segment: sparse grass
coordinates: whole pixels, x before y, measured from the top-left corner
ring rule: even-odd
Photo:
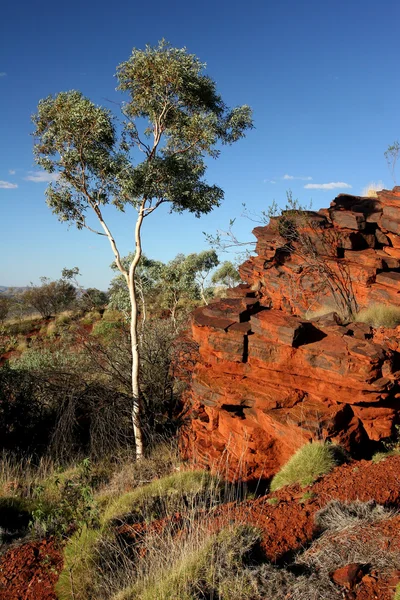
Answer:
[[[266,500],[267,503],[273,506],[279,504],[279,499],[275,497],[271,497]]]
[[[187,471],[173,474],[124,494],[110,498],[98,496],[98,502],[104,509],[101,515],[98,529],[83,528],[81,533],[76,532],[66,546],[63,571],[57,586],[58,597],[62,600],[98,598],[105,585],[106,573],[112,581],[108,588],[115,590],[115,577],[121,577],[125,581],[117,589],[125,588],[135,572],[132,565],[132,556],[128,559],[121,543],[116,536],[116,527],[140,522],[146,523],[182,512],[186,523],[196,523],[195,515],[211,504],[215,506],[220,500],[221,484],[207,472]],[[174,547],[180,548],[182,543],[171,542],[178,532],[174,529],[166,531],[158,531],[151,537],[146,537],[144,545],[146,552],[157,547],[157,557],[161,545],[168,558]],[[91,590],[96,580],[98,584],[93,596]],[[109,599],[108,592],[100,596]],[[146,560],[141,567],[149,560],[146,553]],[[137,559],[141,557],[140,552]]]
[[[382,181],[377,181],[379,182],[370,182],[367,186],[363,188],[361,195],[365,197],[372,198],[377,198],[377,192],[382,190],[384,187],[384,185]]]
[[[51,321],[48,325],[46,331],[46,336],[49,337],[53,337],[56,335],[57,331],[57,324],[55,321]]]
[[[103,320],[107,322],[119,322],[123,321],[123,317],[122,313],[117,310],[108,309],[107,311],[106,309],[103,315]]]
[[[304,486],[310,485],[317,478],[329,472],[337,465],[344,461],[344,455],[339,446],[318,442],[314,442],[305,445],[299,449],[273,478],[270,487],[271,491],[275,491],[285,486],[298,483]]]
[[[132,458],[132,453],[123,455],[118,462],[118,466],[111,475],[110,480],[102,492],[103,497],[121,494],[125,492],[133,490],[140,486],[150,483],[154,480],[171,474],[181,468],[181,462],[176,442],[174,440],[168,442],[164,441],[156,445],[147,456],[138,461]]]
[[[130,520],[138,521],[161,518],[192,506],[199,507],[200,503],[206,504],[212,498],[215,502],[215,497],[221,493],[221,481],[204,471],[183,471],[161,478],[141,487],[116,497],[110,500],[102,516],[102,522],[106,523],[114,519],[123,520],[128,514]]]
[[[315,494],[311,491],[307,491],[309,492],[305,492],[301,498],[299,499],[299,503],[304,504],[309,500],[313,499],[315,496]]]
[[[70,324],[73,316],[71,311],[64,311],[64,312],[60,314],[56,317],[55,321],[57,325],[66,325]]]
[[[81,323],[85,325],[90,325],[101,320],[102,318],[101,314],[97,311],[91,311],[87,313],[80,319]]]
[[[377,452],[373,455],[372,460],[372,462],[377,463],[390,457],[396,456],[400,455],[400,447],[389,450],[385,452]]]
[[[383,574],[388,574],[398,567],[400,559],[400,552],[396,550],[388,550],[390,541],[384,534],[380,534],[379,530],[371,531],[371,524],[384,520],[393,518],[396,513],[372,502],[365,503],[359,502],[348,504],[335,501],[331,503],[316,515],[316,522],[323,531],[322,535],[299,557],[298,562],[319,574],[322,579],[329,579],[330,573],[347,564],[356,563],[367,565]]]
[[[345,503],[335,500],[330,502],[316,514],[315,520],[317,525],[321,530],[333,532],[342,531],[350,527],[362,524],[368,524],[391,518],[397,513],[378,504],[373,501],[365,502],[358,501],[350,503]]]
[[[28,343],[24,340],[20,340],[15,348],[17,352],[21,354],[25,353],[28,349]]]
[[[86,600],[93,597],[93,571],[94,561],[96,554],[96,546],[102,534],[100,530],[84,527],[79,531],[74,533],[65,546],[63,555],[64,561],[62,570],[55,588],[57,596],[60,600]]]
[[[374,304],[361,310],[356,316],[356,321],[366,323],[374,327],[381,327],[394,328],[400,325],[400,306],[390,306],[378,304]]]
[[[258,530],[249,526],[237,526],[232,528],[225,529],[198,544],[193,544],[193,538],[182,544],[178,557],[175,550],[174,562],[165,569],[158,572],[148,573],[148,578],[114,595],[113,600],[192,600],[196,598],[218,598],[222,600],[247,600],[254,597],[255,587],[249,571],[245,568],[251,556],[260,541],[260,534]]]

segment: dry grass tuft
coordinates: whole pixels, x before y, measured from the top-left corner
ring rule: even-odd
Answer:
[[[382,181],[377,181],[379,182],[370,182],[367,186],[363,188],[361,195],[365,197],[372,198],[377,198],[377,192],[382,190],[383,188],[384,190],[384,185]]]
[[[391,306],[376,304],[374,304],[361,310],[356,316],[356,321],[366,323],[376,328],[381,327],[394,328],[400,325],[400,306]]]

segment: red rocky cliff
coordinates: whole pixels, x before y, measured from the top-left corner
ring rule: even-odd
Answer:
[[[182,437],[183,452],[196,458],[201,464],[228,471],[231,478],[269,478],[303,444],[312,439],[328,439],[339,443],[354,454],[391,435],[400,416],[400,365],[399,330],[375,330],[363,323],[342,324],[344,311],[349,307],[354,312],[373,303],[400,305],[400,186],[390,191],[378,192],[377,199],[340,195],[332,202],[330,208],[302,215],[296,226],[306,244],[293,235],[288,243],[287,232],[275,218],[266,227],[257,227],[253,232],[257,239],[256,255],[245,262],[239,270],[244,283],[228,291],[228,297],[196,310],[193,316],[193,338],[199,345],[200,358],[194,369],[192,385],[187,398],[190,411],[190,422]],[[317,319],[318,312],[330,313]]]

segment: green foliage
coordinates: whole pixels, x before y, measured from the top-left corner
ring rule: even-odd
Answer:
[[[329,472],[338,464],[345,459],[340,447],[334,445],[317,442],[314,442],[303,446],[298,450],[272,479],[270,487],[271,491],[275,491],[285,486],[298,483],[304,486],[312,484],[315,479]]]
[[[400,600],[400,583],[396,585],[395,595],[393,600]]]
[[[207,504],[210,500],[219,497],[222,492],[219,481],[207,472],[203,471],[183,471],[162,478],[112,499],[106,508],[102,516],[102,522],[106,523],[115,519],[121,519],[129,514],[129,519],[135,521],[152,518],[160,518],[192,505],[198,507],[200,503]]]
[[[233,528],[225,529],[209,538],[199,547],[193,549],[184,556],[165,573],[155,573],[151,582],[145,584],[141,583],[133,586],[114,596],[113,600],[192,600],[199,598],[217,598],[221,600],[247,600],[254,597],[255,587],[246,566],[261,540],[260,532],[254,527],[240,525]]]
[[[374,327],[381,327],[394,328],[400,325],[400,306],[394,306],[379,304],[374,304],[361,310],[356,316],[356,321],[366,323]]]
[[[96,288],[89,288],[84,291],[79,301],[79,305],[86,311],[92,311],[102,309],[108,304],[109,298],[108,294]]]
[[[100,337],[106,342],[120,338],[121,334],[121,323],[116,321],[110,321],[102,319],[94,323],[92,331],[92,335]]]
[[[72,369],[78,365],[80,361],[79,355],[68,352],[62,348],[54,350],[47,348],[37,349],[33,348],[29,348],[20,356],[10,360],[10,368],[14,370],[33,372],[42,372],[52,370]]]
[[[112,203],[122,210],[126,203],[136,205],[139,198],[148,200],[148,212],[161,202],[170,202],[174,211],[188,210],[198,215],[208,212],[222,200],[223,192],[216,186],[211,186],[201,179],[206,171],[203,155],[219,156],[215,146],[219,142],[230,144],[244,136],[245,130],[252,126],[250,107],[245,106],[228,110],[215,90],[215,83],[202,72],[204,67],[194,55],[189,55],[186,50],[173,48],[161,41],[158,47],[148,47],[144,50],[133,50],[131,57],[116,69],[120,90],[128,93],[129,99],[122,110],[127,118],[121,148],[117,146],[116,132],[112,116],[108,110],[95,105],[78,91],[63,92],[40,101],[37,112],[33,117],[37,142],[34,150],[37,163],[49,173],[59,173],[59,178],[47,188],[47,202],[61,220],[75,222],[79,229],[86,226],[86,212],[89,207],[98,212],[101,205]],[[144,153],[144,161],[134,167],[130,161],[128,151],[137,147]],[[140,135],[138,122],[145,119],[149,128]],[[149,134],[153,134],[154,143],[151,148],[147,143]],[[165,146],[158,148],[163,137]]]
[[[230,288],[237,284],[241,282],[240,276],[237,269],[231,261],[224,261],[221,265],[213,274],[211,279],[212,283],[222,285]]]
[[[96,526],[98,522],[98,513],[93,492],[93,479],[92,466],[89,459],[84,459],[78,467],[75,477],[55,477],[54,484],[58,490],[56,503],[49,503],[45,485],[38,485],[34,493],[35,501],[35,507],[32,511],[31,528],[38,532],[60,536],[66,536],[68,532]]]

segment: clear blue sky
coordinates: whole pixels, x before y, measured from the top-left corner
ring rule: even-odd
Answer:
[[[315,208],[326,206],[336,194],[347,190],[357,195],[371,181],[382,180],[389,189],[393,184],[383,154],[389,143],[400,137],[400,38],[399,34],[400,4],[394,0],[338,0],[334,2],[290,0],[249,0],[240,3],[233,0],[154,2],[87,0],[62,3],[45,0],[6,3],[1,10],[0,37],[0,214],[1,236],[0,285],[25,285],[43,275],[58,278],[62,267],[80,266],[84,286],[108,287],[112,255],[106,239],[60,224],[45,204],[45,183],[33,164],[30,116],[43,96],[65,90],[79,89],[98,103],[119,99],[114,76],[116,65],[129,57],[132,48],[156,43],[162,36],[178,47],[185,46],[208,65],[207,72],[214,78],[227,105],[248,103],[254,110],[255,129],[234,146],[224,148],[220,158],[210,163],[207,179],[226,190],[223,206],[200,220],[191,215],[168,215],[166,209],[154,214],[145,222],[144,247],[148,256],[166,261],[180,252],[197,252],[207,247],[202,232],[225,228],[229,218],[240,215],[242,201],[255,211],[264,209],[274,199],[283,204],[287,188],[303,203],[311,199]],[[132,248],[133,215],[111,215],[110,222],[124,254]],[[251,222],[242,219],[238,228],[240,236],[250,238]],[[339,184],[335,189],[304,188],[325,184]]]

